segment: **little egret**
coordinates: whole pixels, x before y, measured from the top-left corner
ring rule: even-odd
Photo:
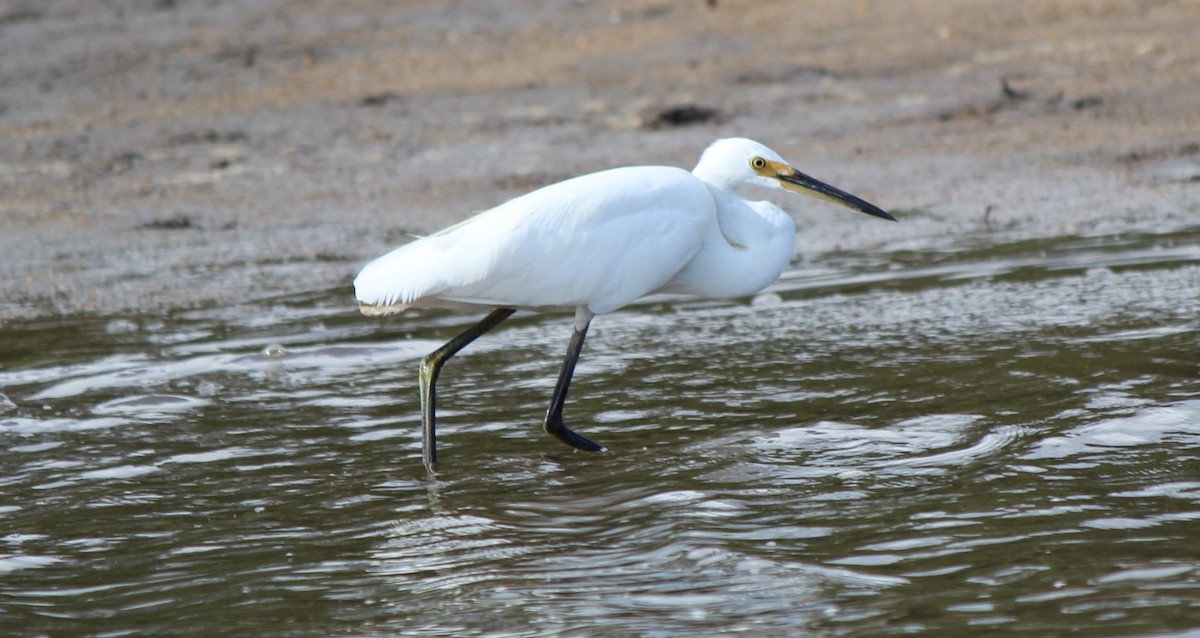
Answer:
[[[416,306],[491,309],[487,316],[424,358],[419,370],[424,466],[436,470],[435,387],[441,368],[454,354],[519,310],[574,312],[574,331],[545,417],[544,430],[577,450],[604,451],[603,447],[569,429],[563,422],[563,410],[572,376],[591,320],[652,293],[675,293],[712,298],[733,298],[753,295],[777,279],[793,256],[795,228],[792,218],[769,201],[746,201],[735,192],[737,188],[754,186],[795,191],[890,221],[896,220],[881,208],[797,171],[766,146],[745,138],[720,139],[708,147],[691,173],[675,167],[640,166],[611,169],[562,181],[521,196],[445,229],[402,246],[368,263],[353,281],[359,306],[365,315],[388,315]]]

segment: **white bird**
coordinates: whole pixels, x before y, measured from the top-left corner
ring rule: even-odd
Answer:
[[[615,168],[562,181],[521,196],[436,233],[410,242],[368,263],[353,281],[359,306],[365,315],[393,315],[413,306],[490,309],[488,316],[422,359],[419,378],[423,428],[423,460],[429,471],[436,471],[435,388],[440,369],[451,356],[519,310],[574,312],[574,331],[544,422],[545,431],[578,450],[603,451],[603,447],[565,427],[562,415],[569,385],[591,320],[653,293],[678,293],[709,298],[733,298],[753,295],[777,279],[793,257],[795,226],[790,216],[770,202],[744,200],[735,189],[754,186],[795,191],[895,222],[895,218],[874,205],[795,170],[768,147],[746,138],[718,139],[705,150],[693,171],[659,165]]]

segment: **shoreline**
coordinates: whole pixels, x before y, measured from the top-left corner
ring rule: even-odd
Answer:
[[[647,1],[581,2],[554,8],[529,0],[501,10],[435,2],[292,5],[241,1],[210,8],[163,2],[8,9],[0,18],[4,94],[0,99],[0,206],[0,322],[70,314],[152,313],[328,289],[350,280],[361,265],[417,233],[430,232],[539,186],[586,172],[630,163],[690,166],[711,139],[739,134],[763,141],[806,172],[897,212],[901,224],[876,225],[805,202],[781,201],[797,220],[802,255],[841,250],[952,249],[956,239],[994,235],[1000,241],[1188,227],[1200,222],[1200,113],[1194,89],[1200,82],[1200,18],[1185,3],[987,2],[960,7],[924,0],[902,9],[886,3],[817,2],[800,17],[781,6],[731,2],[666,5]],[[673,107],[708,109],[695,123],[658,119]]]

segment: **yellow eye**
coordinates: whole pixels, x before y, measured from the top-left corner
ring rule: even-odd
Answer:
[[[750,161],[750,166],[756,170],[760,170],[766,167],[766,160],[760,157],[753,157]]]

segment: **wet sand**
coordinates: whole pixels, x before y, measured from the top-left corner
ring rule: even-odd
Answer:
[[[803,259],[845,250],[940,250],[1076,234],[1163,232],[1196,225],[1200,206],[1200,9],[1194,2],[984,1],[970,3],[813,0],[805,3],[624,1],[509,1],[504,8],[434,0],[293,3],[236,1],[219,4],[140,0],[123,2],[6,2],[0,6],[0,309],[0,321],[76,313],[165,312],[346,287],[347,310],[354,312],[350,282],[360,264],[390,247],[548,182],[613,165],[660,163],[689,166],[714,137],[744,134],[769,144],[803,170],[894,211],[901,223],[892,225],[792,197],[778,200],[797,215]]]

